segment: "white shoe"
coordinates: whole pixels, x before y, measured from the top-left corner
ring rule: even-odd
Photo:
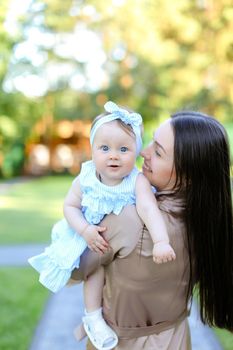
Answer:
[[[102,315],[92,317],[88,316],[84,316],[82,319],[84,328],[91,342],[97,350],[109,350],[114,349],[118,342],[118,338],[114,331],[109,327],[103,318]]]

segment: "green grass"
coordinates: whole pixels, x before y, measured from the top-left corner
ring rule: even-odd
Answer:
[[[63,216],[62,208],[64,197],[70,186],[73,179],[73,177],[67,176],[51,176],[32,180],[32,181],[18,185],[12,186],[5,194],[0,196],[0,244],[41,243],[50,241],[50,233],[52,225]]]
[[[22,350],[28,349],[36,326],[40,318],[44,308],[45,302],[48,297],[48,291],[39,284],[37,275],[31,268],[0,268],[0,330],[0,350],[9,350],[13,349]]]
[[[212,327],[212,329],[215,333],[223,349],[224,350],[232,350],[233,338],[233,333],[223,329],[217,328]],[[198,304],[198,291],[197,287],[195,287],[194,292],[194,298],[197,304]]]
[[[233,348],[233,333],[232,333],[228,331],[217,328],[215,328],[214,331],[216,334],[224,350],[232,350]]]
[[[0,196],[0,244],[13,244],[45,242],[50,240],[50,231],[54,222],[62,217],[62,206],[64,197],[71,184],[73,178],[68,176],[51,177],[39,178],[26,183],[12,186],[5,194]],[[49,294],[47,290],[38,282],[38,275],[33,269],[29,268],[0,268],[0,350],[9,350],[13,349],[22,350],[28,349],[36,326],[40,318]]]

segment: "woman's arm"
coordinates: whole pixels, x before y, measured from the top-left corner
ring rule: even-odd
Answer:
[[[85,239],[89,248],[94,251],[102,253],[108,249],[108,244],[99,233],[102,233],[106,228],[95,225],[90,225],[86,220],[81,210],[82,192],[81,190],[79,178],[76,178],[67,194],[65,198],[63,207],[64,215],[69,225],[79,234]]]
[[[143,174],[139,174],[136,181],[136,205],[138,213],[141,218],[147,227],[149,231],[154,244],[153,253],[153,258],[156,263],[160,263],[170,261],[175,259],[175,254],[172,248],[169,243],[169,238],[167,232],[166,226],[161,213],[158,207],[157,202],[153,193],[149,182]]]

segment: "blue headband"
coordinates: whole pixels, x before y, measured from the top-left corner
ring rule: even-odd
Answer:
[[[124,123],[131,126],[136,137],[136,143],[137,153],[138,155],[142,147],[142,143],[141,132],[140,126],[142,125],[142,118],[140,114],[133,112],[131,113],[124,109],[117,106],[118,105],[112,102],[113,101],[108,101],[104,106],[105,111],[111,114],[109,114],[103,117],[96,122],[91,130],[90,140],[91,146],[93,143],[96,132],[97,131],[99,127],[108,122],[118,119],[122,120]]]

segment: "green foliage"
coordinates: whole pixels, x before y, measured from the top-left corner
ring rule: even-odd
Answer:
[[[4,26],[4,20],[8,11],[9,6],[10,4],[10,0],[3,0],[5,1],[1,1],[0,6],[0,82],[2,83],[7,72],[9,61],[12,53],[12,49],[15,43],[15,41],[7,32]],[[1,92],[1,87],[0,90]]]
[[[0,278],[1,282],[0,287],[0,307],[1,311],[0,324],[0,346],[1,350],[7,350],[12,349],[23,350],[28,349],[30,344],[33,333],[40,318],[44,307],[44,304],[48,296],[48,291],[40,285],[38,283],[38,276],[31,268],[0,268]]]
[[[10,118],[6,116],[2,115],[1,117],[0,115],[0,130],[2,137],[4,137],[8,140],[13,139],[17,137],[17,129],[18,127],[16,122]]]
[[[109,98],[123,105],[127,105],[141,113],[145,121],[158,120],[164,115],[182,108],[199,109],[211,114],[223,122],[232,121],[233,105],[232,79],[233,75],[233,41],[232,37],[233,25],[233,13],[231,1],[227,0],[211,1],[162,0],[148,1],[132,0],[118,1],[92,0],[84,1],[34,0],[26,13],[17,20],[18,29],[15,35],[8,33],[4,24],[10,2],[6,0],[0,6],[0,80],[2,84],[0,90],[0,115],[12,120],[17,126],[17,136],[15,141],[6,133],[0,136],[0,159],[6,155],[14,143],[27,143],[32,137],[34,124],[50,115],[54,121],[62,119],[92,119],[103,110],[103,103]],[[44,96],[32,98],[23,96],[14,85],[15,77],[26,77],[31,75],[47,79],[48,89]],[[37,64],[26,52],[24,57],[17,57],[15,53],[20,44],[27,42],[32,29],[34,30],[34,49],[41,61]],[[82,58],[82,42],[86,33],[92,34],[99,42],[98,48],[87,58]],[[7,174],[17,172],[19,167],[10,166],[7,160]],[[81,79],[84,84],[76,88],[70,83],[76,79]],[[86,51],[93,47],[92,39],[86,39]],[[50,72],[56,68],[58,72],[57,76],[50,76]],[[100,67],[105,78],[101,79],[99,73]],[[45,35],[44,39],[39,39],[38,34]],[[89,83],[96,80],[95,88]],[[98,63],[100,53],[104,59]]]
[[[20,144],[14,144],[9,152],[5,155],[2,166],[2,175],[6,178],[21,174],[21,170],[24,164],[24,145]]]
[[[224,125],[227,131],[228,136],[229,140],[231,154],[232,160],[232,164],[233,162],[233,122],[229,123],[227,123]]]

